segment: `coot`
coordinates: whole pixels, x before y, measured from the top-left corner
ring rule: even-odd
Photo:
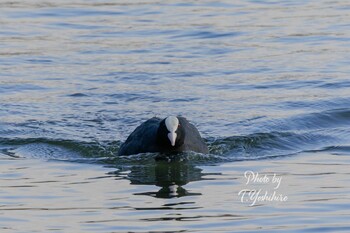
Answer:
[[[131,133],[127,139],[121,146],[117,155],[127,155],[150,152],[170,153],[173,152],[192,151],[202,153],[209,153],[208,148],[195,126],[190,123],[186,118],[178,116],[170,116],[162,120],[161,118],[154,117],[146,121],[139,126]]]

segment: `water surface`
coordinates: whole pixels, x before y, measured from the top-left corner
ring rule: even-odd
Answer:
[[[197,1],[192,2],[166,1],[63,1],[50,3],[41,1],[0,2],[0,226],[1,232],[265,232],[350,232],[349,218],[350,112],[350,62],[349,4],[339,1]],[[210,155],[185,153],[176,162],[154,161],[155,154],[145,154],[128,157],[116,157],[120,145],[140,122],[154,116],[164,117],[169,115],[183,115],[196,125],[210,147]],[[242,201],[239,192],[246,188],[278,193],[288,197],[287,201],[261,201],[250,207],[251,201]],[[277,190],[271,183],[247,183],[243,173],[249,170],[271,177],[275,174],[283,179]]]

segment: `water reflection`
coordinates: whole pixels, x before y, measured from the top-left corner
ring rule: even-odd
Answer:
[[[131,184],[136,185],[154,185],[161,188],[157,191],[151,192],[145,192],[133,193],[136,195],[146,195],[158,198],[170,198],[187,196],[202,195],[201,193],[195,192],[191,192],[183,187],[190,182],[202,180],[204,179],[203,176],[208,174],[203,174],[201,169],[192,164],[187,161],[172,161],[170,162],[162,160],[155,160],[153,164],[141,165],[135,165],[130,167],[129,173],[125,174],[125,170],[121,169],[113,173],[118,177],[122,177],[130,180]]]

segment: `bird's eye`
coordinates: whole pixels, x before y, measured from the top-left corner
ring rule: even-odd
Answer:
[[[182,125],[178,124],[178,128],[179,127]]]

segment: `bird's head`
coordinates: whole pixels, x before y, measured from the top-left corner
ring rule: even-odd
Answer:
[[[185,132],[179,121],[178,117],[173,116],[169,116],[161,121],[158,131],[158,140],[162,145],[164,147],[168,147],[175,148],[179,147],[184,144]]]

